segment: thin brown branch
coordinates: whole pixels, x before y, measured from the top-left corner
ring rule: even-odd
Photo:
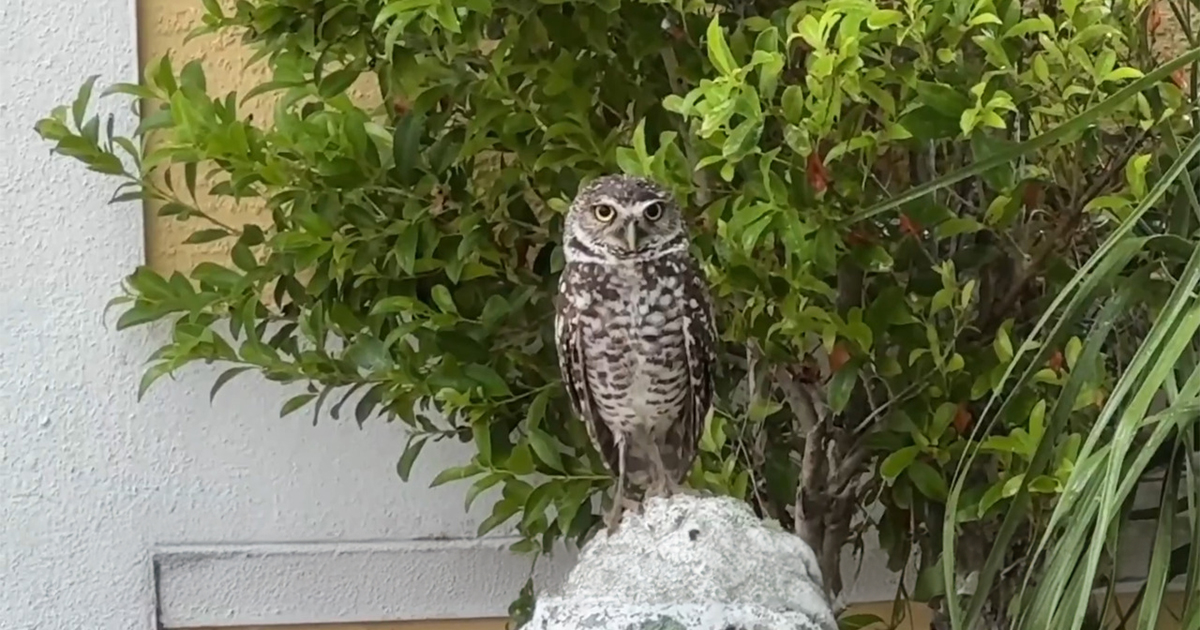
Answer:
[[[1000,308],[985,318],[981,330],[990,330],[1002,321],[1010,308],[1019,305],[1021,295],[1027,287],[1041,272],[1050,256],[1056,251],[1060,251],[1075,238],[1077,230],[1084,216],[1086,205],[1099,196],[1112,185],[1113,180],[1120,174],[1148,135],[1148,130],[1144,130],[1126,145],[1119,156],[1111,161],[1083,192],[1075,197],[1066,215],[1060,219],[1057,227],[1050,236],[1044,239],[1032,254],[1029,263],[1024,266],[1016,279],[1009,287],[1002,300],[996,303]]]
[[[796,418],[803,434],[807,436],[812,434],[820,420],[820,413],[815,400],[805,385],[792,375],[788,367],[778,365],[773,368],[772,375],[776,385],[780,390]]]

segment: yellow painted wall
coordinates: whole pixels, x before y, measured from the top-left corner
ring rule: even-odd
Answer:
[[[185,43],[186,35],[200,24],[204,11],[200,0],[138,0],[140,58],[143,65],[169,53],[176,70],[192,59],[202,59],[210,95],[223,96],[231,92],[242,94],[271,78],[265,63],[246,66],[254,53],[240,42],[240,32],[226,32],[198,37]],[[209,226],[192,221],[181,223],[171,218],[158,218],[155,213],[160,203],[147,204],[146,263],[159,272],[188,271],[198,263],[208,260],[228,262],[224,255],[232,244],[231,239],[202,244],[184,244],[185,239],[196,229]],[[216,198],[200,193],[197,205],[223,223],[239,228],[246,223],[265,224],[269,218],[262,203],[255,200],[236,202],[228,197]],[[273,107],[280,94],[259,96],[243,104],[239,95],[239,110],[242,115],[250,115],[263,126],[273,119]],[[370,73],[365,73],[347,93],[363,106],[370,107],[378,102],[378,83]],[[218,0],[228,14],[232,14],[236,0]],[[177,173],[174,181],[183,181]]]
[[[238,40],[238,34],[229,32],[197,38],[185,44],[185,36],[199,24],[204,12],[200,0],[138,0],[139,48],[142,66],[169,52],[175,68],[179,68],[190,59],[202,59],[207,73],[207,84],[211,94],[225,94],[231,91],[245,92],[247,86],[263,82],[269,74],[263,63],[245,68],[251,54]],[[183,240],[198,227],[194,222],[181,223],[171,218],[158,218],[155,213],[160,204],[150,203],[146,209],[146,263],[159,272],[188,271],[200,262],[222,256],[229,245],[220,241],[206,244],[184,244]],[[197,205],[225,223],[237,226],[262,220],[262,206],[244,202],[239,205],[229,198],[212,198],[200,193]],[[266,98],[259,98],[242,105],[242,111],[253,115],[256,120],[268,119],[271,113],[271,102]],[[231,7],[235,0],[221,0],[222,6]]]

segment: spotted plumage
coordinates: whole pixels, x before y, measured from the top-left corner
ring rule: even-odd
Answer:
[[[698,439],[712,402],[715,331],[708,285],[688,249],[689,239],[679,208],[666,191],[646,179],[610,175],[593,181],[581,190],[568,211],[564,233],[565,268],[560,279],[556,318],[556,338],[563,381],[575,410],[609,469],[617,475],[616,498],[606,519],[610,532],[619,523],[622,511],[635,504],[633,496],[666,495],[677,492],[695,458]]]

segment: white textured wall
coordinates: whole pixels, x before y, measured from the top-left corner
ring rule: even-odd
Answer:
[[[528,562],[498,551],[503,543],[466,543],[479,517],[464,518],[460,485],[435,492],[426,488],[438,461],[453,461],[456,453],[428,448],[412,483],[403,484],[393,470],[405,436],[399,426],[325,422],[314,428],[304,414],[278,419],[283,394],[275,385],[248,379],[233,382],[210,406],[207,391],[217,370],[196,369],[159,384],[140,404],[134,399],[143,361],[154,347],[155,330],[117,333],[99,315],[123,277],[143,260],[143,224],[138,206],[106,207],[114,181],[87,172],[72,160],[52,155],[31,128],[37,119],[71,98],[86,76],[99,72],[102,84],[136,79],[135,28],[132,0],[0,0],[0,332],[0,630],[138,630],[154,628],[156,594],[152,557],[158,552],[163,621],[166,625],[500,615],[528,573]],[[120,107],[122,125],[133,122],[126,108]]]

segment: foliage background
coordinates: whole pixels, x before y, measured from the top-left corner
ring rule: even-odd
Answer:
[[[731,6],[704,3],[351,1],[278,0],[222,6],[206,1],[206,31],[242,34],[272,75],[248,95],[210,94],[202,65],[153,61],[143,84],[112,89],[141,99],[144,123],[134,138],[116,138],[86,113],[91,88],[38,126],[60,151],[125,180],[116,199],[149,199],[159,214],[195,227],[190,244],[227,243],[229,258],[165,277],[145,267],[132,274],[119,328],[169,318],[175,333],[150,364],[142,389],[191,360],[231,362],[213,390],[247,369],[311,387],[280,410],[285,414],[324,405],[361,423],[378,414],[411,424],[414,436],[397,465],[403,478],[428,440],[472,440],[479,456],[437,481],[470,480],[467,503],[491,487],[502,491],[480,533],[512,520],[525,538],[516,551],[548,551],[561,537],[581,541],[596,528],[597,497],[610,484],[559,392],[548,327],[562,209],[581,179],[619,168],[669,183],[695,212],[696,244],[720,300],[726,351],[721,405],[706,433],[693,485],[740,497],[804,535],[829,565],[873,529],[901,571],[915,546],[921,552],[914,599],[940,604],[946,585],[983,568],[984,557],[938,563],[943,553],[993,540],[1004,514],[1020,514],[1017,545],[1001,551],[1013,563],[1048,526],[1057,496],[1070,484],[1088,435],[1111,436],[1096,420],[1137,343],[1176,284],[1171,258],[1138,255],[1139,274],[1113,263],[1109,272],[1136,278],[1145,308],[1123,322],[1127,340],[1084,351],[1094,308],[1037,345],[1021,345],[1051,301],[1087,278],[1076,273],[1118,225],[1190,235],[1189,196],[1150,188],[1191,131],[1181,114],[1195,80],[1167,71],[1139,80],[1156,63],[1146,36],[1155,14],[1142,5],[1083,2],[1025,8],[1013,3],[746,2]],[[223,221],[208,210],[210,195],[266,205],[272,220],[264,224]],[[279,97],[269,123],[238,114],[245,98]],[[1014,585],[1002,583],[989,614],[1002,618]],[[979,458],[952,489],[957,462],[978,451]],[[356,100],[347,90],[365,84],[379,96]],[[876,500],[886,509],[879,518],[860,511]],[[1005,388],[1003,378],[1020,368],[1029,374]],[[1027,516],[1012,508],[1035,494]],[[1113,284],[1096,278],[1090,299]],[[941,545],[945,531],[966,541]]]

